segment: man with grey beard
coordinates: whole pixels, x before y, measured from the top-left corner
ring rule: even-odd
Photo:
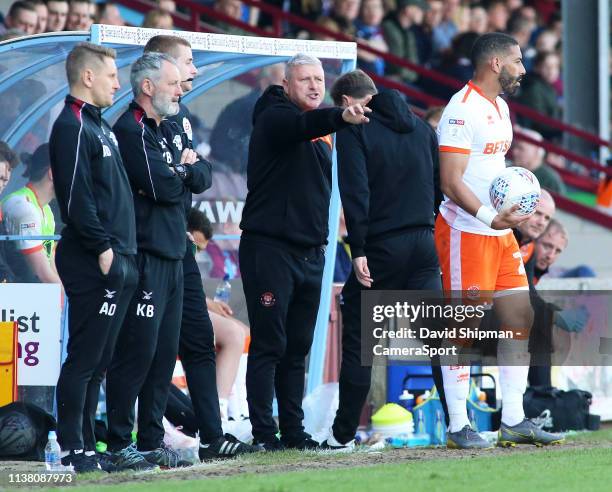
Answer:
[[[163,443],[164,431],[162,421],[178,349],[183,297],[183,281],[182,260],[185,254],[186,210],[190,205],[186,199],[190,192],[201,193],[211,185],[211,168],[208,162],[200,161],[175,123],[165,119],[178,113],[179,99],[182,94],[180,72],[173,57],[159,53],[146,53],[132,65],[130,80],[135,98],[113,128],[133,191],[136,216],[139,284],[130,306],[107,377],[108,447],[111,453],[110,460],[116,470],[139,470],[159,466],[166,468],[190,465]],[[139,403],[137,448],[132,444],[131,435],[134,422],[134,406],[137,396]]]

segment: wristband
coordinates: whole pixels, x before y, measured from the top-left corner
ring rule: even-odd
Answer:
[[[492,210],[488,206],[483,205],[477,210],[476,218],[489,227],[490,227],[493,221],[498,214]]]

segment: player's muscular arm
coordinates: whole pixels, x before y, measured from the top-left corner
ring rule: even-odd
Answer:
[[[477,197],[463,181],[463,175],[467,167],[469,159],[469,154],[465,154],[452,152],[440,152],[440,182],[443,193],[465,210],[475,216],[482,204]]]
[[[463,181],[463,175],[467,167],[469,158],[469,154],[456,153],[452,152],[440,152],[440,178],[442,191],[447,196],[465,210],[474,216],[480,219],[477,214],[483,205],[477,197]],[[529,218],[531,216],[517,216],[512,214],[520,207],[516,205],[511,208],[495,215],[490,224],[491,228],[499,230],[509,228],[513,228]]]

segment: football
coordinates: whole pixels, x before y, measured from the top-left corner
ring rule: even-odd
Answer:
[[[521,167],[509,167],[492,180],[489,190],[490,200],[497,212],[501,212],[518,203],[519,209],[514,213],[517,215],[527,215],[532,213],[536,208],[538,204],[541,192],[539,183],[535,175],[530,171]]]

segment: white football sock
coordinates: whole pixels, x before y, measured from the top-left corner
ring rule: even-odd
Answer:
[[[519,424],[525,417],[523,406],[523,396],[526,390],[528,377],[530,355],[528,351],[528,340],[518,340],[507,339],[498,341],[498,357],[500,380],[500,387],[502,395],[502,421],[505,425],[512,426]]]
[[[469,394],[470,378],[470,366],[464,366],[453,365],[449,366],[441,366],[444,384],[444,389],[449,415],[449,432],[456,432],[462,429],[466,425],[470,425],[467,413],[467,399]]]

